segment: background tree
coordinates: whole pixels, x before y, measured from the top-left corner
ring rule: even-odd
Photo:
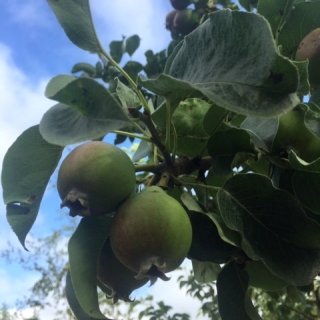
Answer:
[[[131,56],[139,46],[140,37],[136,35],[111,43],[109,53],[102,47],[94,30],[88,2],[83,0],[76,3],[70,0],[64,2],[48,1],[70,40],[82,49],[98,54],[100,61],[94,66],[80,62],[72,68],[72,73],[83,72],[79,77],[57,76],[47,85],[46,96],[59,102],[44,115],[40,124],[24,132],[8,151],[3,165],[2,180],[8,220],[24,248],[26,236],[35,221],[44,190],[65,146],[87,140],[102,140],[110,131],[117,134],[115,144],[140,138],[141,142],[133,156],[138,186],[147,187],[157,184],[183,205],[192,223],[193,239],[187,257],[192,259],[194,273],[180,279],[180,286],[188,288],[188,293],[203,303],[200,312],[213,319],[317,319],[319,312],[318,282],[314,280],[319,271],[319,203],[317,199],[319,166],[318,82],[313,73],[317,65],[319,50],[301,50],[309,45],[307,35],[320,26],[320,21],[315,14],[319,8],[319,1],[280,1],[275,5],[266,0],[239,2],[249,12],[239,11],[238,5],[229,1],[186,1],[171,1],[174,9],[166,18],[166,26],[173,38],[168,49],[156,54],[146,51],[147,65],[131,60],[120,68],[122,55],[125,51]],[[97,281],[96,272],[101,248],[108,237],[112,216],[84,217],[75,229],[69,229],[68,255],[57,246],[57,239],[66,233],[60,230],[54,236],[40,240],[32,250],[39,253],[45,247],[47,258],[43,267],[34,262],[35,255],[30,255],[30,261],[20,261],[41,273],[41,280],[35,284],[29,305],[42,307],[49,292],[58,301],[62,299],[65,278],[68,304],[78,319],[103,319],[102,312],[117,317],[127,314],[128,320],[140,304],[147,306],[139,315],[155,319],[189,319],[187,314],[170,314],[170,307],[161,302],[149,305],[151,297],[129,304],[125,312],[102,303],[103,295],[97,296],[96,286],[109,295],[110,290]],[[68,199],[82,209],[86,205],[82,198]],[[9,250],[3,254],[9,259],[13,253]],[[61,256],[61,262],[54,259]]]

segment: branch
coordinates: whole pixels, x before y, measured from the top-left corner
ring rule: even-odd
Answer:
[[[165,171],[170,171],[173,175],[177,176],[184,175],[188,175],[197,170],[204,172],[210,169],[212,162],[212,157],[205,157],[201,158],[195,157],[196,158],[181,157],[175,161],[171,167],[167,167],[167,163],[153,164],[135,165],[135,172],[149,172],[153,173],[157,175],[161,175]]]
[[[316,316],[310,316],[299,310],[295,308],[288,305],[285,306],[298,314],[302,316],[306,319],[311,320],[315,320],[317,319]]]
[[[144,123],[148,129],[151,135],[151,139],[152,141],[158,148],[162,154],[165,162],[168,167],[173,167],[173,162],[170,154],[161,140],[159,136],[158,132],[153,123],[150,116],[146,114],[141,112],[138,110],[134,108],[128,108],[129,113],[133,118],[137,118],[138,119]]]

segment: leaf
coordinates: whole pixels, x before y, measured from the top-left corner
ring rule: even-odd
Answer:
[[[47,85],[46,87],[45,94],[45,95],[47,98],[55,100],[54,98],[57,93],[62,90],[69,84],[78,79],[77,77],[69,75],[58,75],[54,77],[53,77]]]
[[[281,46],[281,53],[285,56],[292,58],[294,57],[297,48],[303,38],[313,30],[320,27],[320,17],[318,13],[320,9],[320,2],[318,1],[312,2],[307,0],[307,2],[296,3],[294,10],[292,10],[278,37],[278,45]]]
[[[143,66],[141,63],[134,61],[129,61],[124,65],[123,69],[135,82],[138,75],[138,73],[142,71],[143,70]]]
[[[91,64],[82,62],[83,63],[78,63],[74,65],[71,71],[72,73],[83,72],[89,75],[90,76],[94,76],[96,73],[96,68],[93,66]]]
[[[139,108],[141,105],[140,101],[136,93],[130,88],[124,84],[117,78],[115,79],[117,84],[116,89],[116,93],[121,103],[123,109],[126,114],[128,114],[128,108]]]
[[[135,51],[136,51],[140,44],[140,37],[138,35],[134,35],[127,38],[125,44],[125,53],[126,51],[129,55],[131,57]]]
[[[302,95],[309,95],[310,93],[309,75],[308,68],[309,61],[292,61],[293,63],[296,67],[299,73],[299,85],[297,91]]]
[[[246,268],[245,268],[249,275],[249,285],[256,288],[260,288],[264,290],[271,291],[277,291],[289,285],[285,280],[284,280],[274,275],[270,271],[261,260],[258,261],[252,261],[248,262]]]
[[[81,307],[76,296],[72,283],[70,274],[69,270],[66,277],[66,283],[65,294],[69,305],[77,320],[93,320],[97,319],[86,314]]]
[[[207,215],[204,213],[189,210],[188,213],[190,220],[192,228],[193,237],[191,246],[188,253],[188,257],[195,260],[205,262],[221,263],[225,263],[229,261],[233,254],[239,250],[237,247],[233,246],[221,239],[219,234],[218,229],[214,222],[211,218],[210,214]]]
[[[211,14],[209,19],[187,36],[175,49],[168,61],[165,70],[166,75],[162,75],[154,80],[145,80],[140,77],[139,84],[159,95],[169,97],[171,93],[179,91],[181,100],[200,92],[218,106],[237,113],[262,117],[273,117],[291,109],[300,102],[296,92],[299,82],[298,71],[294,64],[278,54],[269,25],[265,19],[257,14],[237,11],[220,10]]]
[[[311,282],[317,274],[320,266],[320,244],[319,240],[320,226],[314,221],[308,218],[297,200],[288,192],[274,188],[270,180],[266,177],[256,174],[238,174],[228,180],[218,194],[217,198],[222,218],[229,228],[239,232],[242,238],[242,247],[248,256],[255,260],[262,260],[272,273],[291,284],[298,285],[305,285]]]
[[[311,110],[316,112],[320,112],[320,107],[319,109],[320,103],[320,88],[318,85],[316,88],[315,86],[313,93],[312,91],[311,97],[308,104]]]
[[[68,105],[85,116],[97,120],[103,120],[113,118],[113,120],[128,121],[118,102],[110,92],[102,85],[93,79],[86,77],[74,78],[72,82],[69,76],[59,75],[52,79],[47,86],[46,91],[46,95],[48,98]],[[67,78],[69,82],[65,83]]]
[[[295,0],[260,0],[258,3],[258,7],[257,9],[258,13],[262,15],[267,19],[272,30],[273,35],[276,40],[283,26],[287,20],[290,14],[294,7],[293,7]]]
[[[121,61],[122,57],[124,52],[123,53],[123,49],[124,37],[122,40],[118,41],[112,41],[109,46],[110,50],[110,54],[113,59],[118,63]]]
[[[33,224],[36,219],[41,201],[49,180],[57,165],[61,156],[62,148],[58,146],[47,143],[42,137],[39,132],[39,126],[37,125],[24,131],[11,146],[8,150],[4,158],[1,176],[1,180],[3,191],[3,199],[5,204],[7,204],[7,220],[18,238],[23,247],[27,250],[25,246],[25,239]]]
[[[209,262],[203,262],[195,260],[192,260],[192,263],[195,280],[200,283],[206,283],[214,281],[218,280],[217,279],[218,273],[219,273],[221,269],[220,265],[215,263]]]
[[[224,266],[218,276],[217,282],[218,300],[219,313],[222,320],[251,320],[256,318],[249,316],[246,310],[245,303],[246,296],[247,291],[249,282],[249,278],[247,273],[245,269],[240,269],[234,262],[230,262]],[[246,303],[251,304],[251,301],[247,302]]]
[[[233,162],[235,158],[238,153],[243,152],[250,153],[254,155],[256,152],[250,140],[250,136],[245,130],[234,128],[224,131],[219,131],[215,133],[208,139],[207,143],[207,147],[209,155],[213,158],[211,171],[212,170],[214,174],[219,175],[227,175],[231,173],[233,168]]]
[[[246,130],[250,135],[256,147],[269,151],[271,148],[279,126],[279,118],[265,119],[256,118],[248,117],[241,123],[240,128]]]
[[[70,107],[64,104],[57,104],[48,110],[43,116],[40,123],[40,131],[44,139],[52,143],[63,146],[89,140],[98,139],[102,137],[113,130],[120,129],[127,125],[128,123],[115,119],[97,120],[85,117]]]
[[[309,131],[313,133],[316,137],[320,138],[320,113],[318,112],[316,112],[310,109],[309,108],[305,114],[304,120],[305,124]]]
[[[204,116],[203,121],[203,128],[208,135],[210,136],[220,128],[227,116],[228,112],[225,108],[221,108],[215,105],[211,105],[209,109]]]
[[[69,39],[76,45],[80,48],[93,53],[101,53],[101,46],[96,34],[92,20],[90,7],[89,0],[47,0],[47,1],[57,18],[61,26],[64,30]]]
[[[132,158],[132,160],[135,164],[136,163],[141,160],[141,159],[146,157],[150,154],[152,150],[150,144],[147,142],[143,140],[139,143],[139,145]]]
[[[193,211],[197,212],[202,213],[202,209],[201,208],[197,202],[194,197],[193,197],[187,192],[183,192],[181,196],[181,200],[183,204],[189,211]]]
[[[297,198],[301,203],[305,207],[315,213],[320,214],[320,203],[319,199],[320,187],[320,159],[317,160],[309,164],[305,162],[297,156],[294,152],[290,152],[289,157],[289,161],[295,170],[292,179],[292,184],[293,190]]]
[[[107,133],[117,129],[121,129],[131,123],[126,116],[119,103],[111,93],[102,85],[92,79],[84,77],[78,78],[60,75],[52,79],[49,83],[46,90],[46,94],[48,98],[61,102],[50,109],[44,114],[40,124],[40,131],[44,138],[49,142],[63,146],[91,139],[97,139],[102,137]]]
[[[110,225],[112,218],[106,215],[95,217],[83,218],[69,241],[68,248],[70,268],[70,273],[73,286],[77,299],[81,307],[88,315],[97,319],[107,319],[101,312],[99,307],[97,289],[97,268],[100,252],[109,234]]]

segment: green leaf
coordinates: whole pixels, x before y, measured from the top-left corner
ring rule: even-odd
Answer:
[[[72,73],[83,72],[89,75],[90,76],[94,76],[96,73],[96,68],[93,66],[91,64],[82,62],[83,63],[78,63],[74,65],[71,71]]]
[[[272,273],[291,284],[298,285],[305,285],[311,282],[317,274],[320,267],[320,243],[319,239],[320,227],[316,222],[308,218],[297,200],[288,192],[274,188],[271,182],[267,177],[256,174],[238,174],[228,180],[218,194],[217,198],[221,215],[227,226],[231,229],[239,232],[242,238],[242,247],[249,257],[255,260],[262,260]]]
[[[201,208],[193,196],[192,196],[187,192],[183,192],[181,196],[181,200],[184,206],[190,211],[192,211],[202,213],[202,209]]]
[[[320,107],[319,109],[320,103],[320,86],[316,86],[318,87],[315,87],[313,93],[312,91],[311,97],[308,104],[310,108],[311,109],[316,112],[320,112]]]
[[[258,13],[265,17],[268,21],[273,33],[274,38],[277,39],[278,35],[286,21],[287,21],[288,17],[293,9],[293,7],[295,0],[259,0],[257,9]]]
[[[237,154],[241,152],[245,152],[254,155],[256,152],[250,140],[250,136],[245,130],[234,128],[224,131],[219,131],[215,133],[208,139],[207,146],[209,154],[213,159],[211,171],[212,170],[214,174],[221,175],[226,175],[231,173],[233,168],[234,163],[233,162]]]
[[[140,44],[140,37],[138,35],[134,35],[127,38],[125,44],[125,53],[126,51],[129,55],[131,57],[135,51],[136,51]]]
[[[126,114],[128,114],[128,108],[138,108],[142,105],[136,93],[130,88],[124,84],[117,78],[115,79],[117,84],[116,89],[116,93],[121,103],[123,109]]]
[[[281,47],[281,53],[286,56],[290,58],[294,58],[296,50],[300,43],[303,38],[313,30],[320,27],[320,17],[318,13],[320,9],[320,2],[318,1],[312,2],[308,1],[296,4],[294,10],[292,10],[278,37],[278,43]]]
[[[209,212],[208,216],[215,224],[218,230],[218,232],[222,240],[229,244],[230,244],[236,247],[241,247],[241,238],[239,234],[235,231],[229,228],[223,220],[220,214],[210,213]]]
[[[49,180],[59,161],[62,151],[61,147],[47,143],[42,137],[39,132],[39,125],[29,128],[21,134],[8,150],[4,158],[1,176],[1,180],[3,191],[3,199],[7,207],[7,220],[18,238],[23,247],[27,250],[25,246],[25,239],[33,224],[36,219],[42,198]]]
[[[308,67],[309,61],[292,61],[293,63],[296,67],[299,73],[299,85],[297,90],[299,94],[304,95],[308,95],[310,92],[309,76]]]
[[[270,271],[261,260],[258,261],[252,261],[248,262],[245,268],[249,275],[249,285],[256,288],[260,288],[264,290],[271,291],[277,291],[289,285],[287,282],[271,273]]]
[[[104,243],[109,235],[110,225],[112,219],[110,216],[102,215],[104,216],[83,218],[69,241],[68,248],[70,268],[70,273],[73,286],[77,299],[81,307],[88,315],[97,319],[107,319],[101,312],[99,307],[97,289],[97,268],[99,256]]]
[[[137,149],[132,158],[132,160],[135,164],[136,163],[142,159],[142,158],[146,157],[150,154],[152,150],[152,146],[147,142],[143,140],[139,143],[139,145]]]
[[[221,108],[215,105],[211,105],[210,109],[207,112],[204,116],[203,121],[203,128],[206,133],[210,136],[215,132],[219,130],[224,123],[225,118],[226,119],[228,112],[225,108]]]
[[[76,45],[80,48],[88,51],[92,53],[101,53],[101,46],[95,31],[94,26],[92,20],[90,7],[89,0],[65,0],[61,1],[57,0],[47,0],[47,1],[57,18],[60,24],[64,30],[69,39]]]
[[[128,61],[123,68],[123,69],[135,82],[138,75],[138,73],[142,71],[143,70],[143,66],[141,63],[134,61]]]
[[[309,131],[313,133],[316,137],[320,138],[320,113],[318,112],[316,112],[310,109],[309,108],[305,114],[304,120],[305,124]]]
[[[237,252],[239,250],[237,247],[233,246],[221,239],[217,227],[212,219],[210,214],[200,213],[202,212],[191,211],[189,209],[188,213],[192,227],[193,235],[192,242],[191,246],[189,250],[188,257],[203,262],[224,263],[228,262],[233,253]],[[183,200],[185,205],[185,198],[181,200]]]
[[[93,79],[87,77],[73,78],[73,82],[69,76],[60,75],[53,78],[48,84],[46,90],[46,95],[48,98],[70,106],[84,116],[97,120],[103,120],[112,118],[112,120],[128,121],[118,102],[110,92],[104,86]]]
[[[120,129],[128,125],[129,124],[116,118],[112,120],[112,112],[109,119],[101,120],[97,120],[83,116],[72,108],[64,104],[57,104],[48,110],[43,116],[40,123],[40,131],[45,140],[58,145],[64,146],[89,140],[98,139],[113,131],[113,130]]]
[[[294,193],[303,206],[315,213],[320,214],[319,198],[320,188],[320,159],[317,160],[309,164],[304,161],[297,156],[294,152],[290,152],[289,157],[289,161],[295,170],[296,169],[292,177],[292,185]]]
[[[218,280],[217,279],[217,277],[221,269],[220,265],[218,264],[206,261],[202,261],[192,260],[192,263],[195,280],[200,283],[207,283]]]
[[[279,55],[269,26],[266,20],[258,14],[236,11],[220,10],[211,14],[209,19],[191,33],[176,47],[167,64],[165,70],[166,76],[162,75],[154,80],[144,80],[140,76],[139,84],[156,93],[167,97],[173,92],[180,91],[180,100],[200,92],[218,106],[237,113],[248,115],[264,117],[273,117],[291,109],[300,102],[296,92],[299,82],[298,71],[292,62]]]
[[[110,54],[113,59],[118,63],[121,61],[122,57],[124,52],[123,53],[123,49],[124,37],[122,40],[118,41],[112,41],[109,46],[110,50]]]
[[[91,139],[97,139],[102,137],[107,133],[117,129],[121,129],[131,123],[123,111],[120,104],[110,92],[102,85],[92,79],[84,77],[78,78],[60,75],[52,79],[49,83],[46,90],[46,96],[51,99],[61,102],[54,106],[45,113],[40,123],[40,131],[44,138],[49,142],[63,146]]]
[[[246,130],[250,134],[251,138],[254,143],[256,147],[269,151],[271,148],[279,126],[279,118],[265,119],[256,118],[248,117],[241,123],[240,128]]]
[[[92,317],[86,314],[81,307],[75,293],[72,283],[70,274],[69,270],[66,277],[66,281],[65,294],[69,305],[77,320],[96,320],[97,318]]]
[[[230,262],[224,266],[218,276],[217,283],[218,298],[218,302],[219,312],[222,320],[251,320],[256,318],[251,317],[246,310],[245,301],[247,295],[247,291],[249,282],[249,277],[246,271],[237,266],[235,262]],[[251,301],[247,301],[248,304],[252,304]]]
[[[69,75],[57,75],[50,80],[46,87],[45,94],[46,97],[54,100],[55,95],[56,95],[62,90],[69,84],[78,79],[77,77]]]

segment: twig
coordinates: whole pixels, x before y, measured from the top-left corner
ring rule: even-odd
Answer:
[[[299,314],[305,318],[309,320],[315,320],[318,318],[315,316],[310,316],[299,310],[294,308],[295,307],[292,307],[288,305],[285,306],[290,309],[298,314]]]
[[[128,108],[129,113],[133,118],[137,118],[138,119],[144,123],[148,129],[151,135],[151,139],[152,141],[157,147],[162,154],[165,162],[168,167],[173,167],[173,162],[170,154],[161,140],[159,136],[158,132],[153,123],[150,116],[146,114],[141,112],[135,108]]]

